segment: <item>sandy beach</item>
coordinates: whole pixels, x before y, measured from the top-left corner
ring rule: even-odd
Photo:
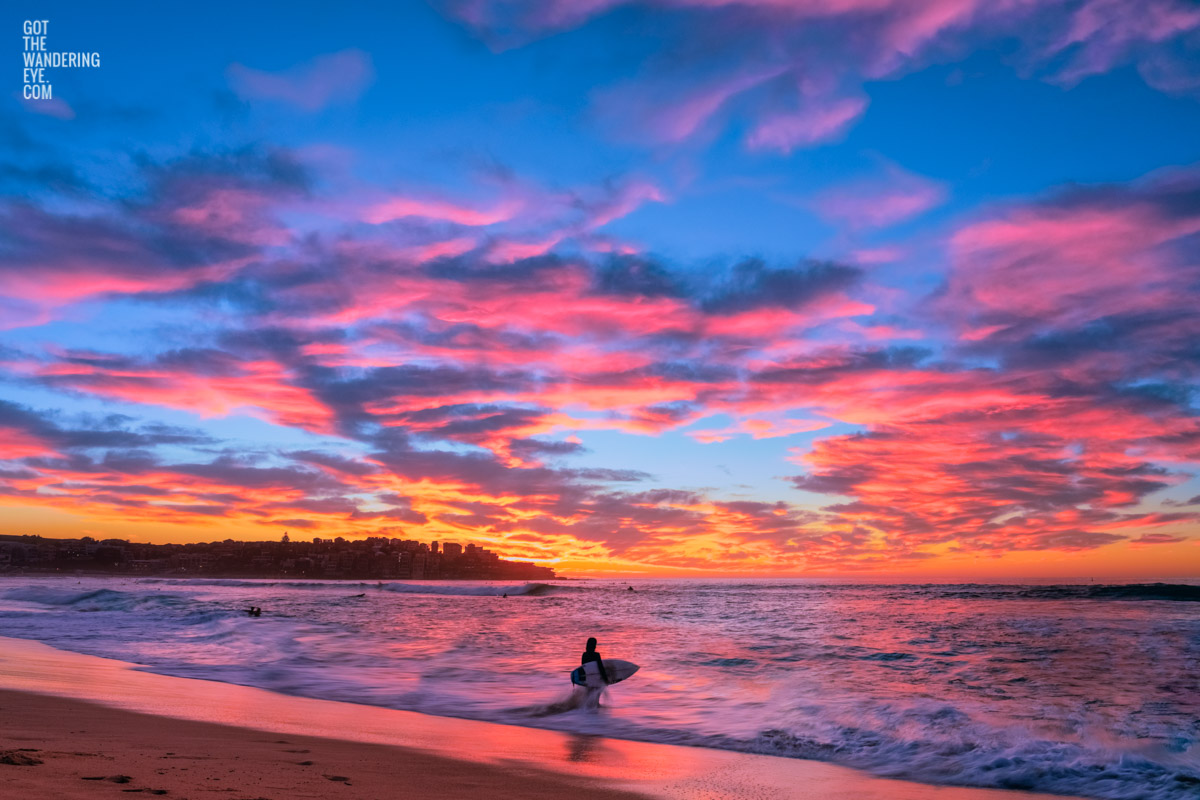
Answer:
[[[410,749],[303,736],[282,737],[261,731],[135,713],[70,699],[0,690],[0,715],[4,719],[0,742],[0,769],[7,796],[23,798],[74,798],[119,797],[137,793],[178,798],[216,797],[241,798],[548,798],[575,797],[590,800],[635,800],[639,795],[522,767],[472,764]]]
[[[871,799],[1020,800],[1049,796],[1011,791],[932,786],[872,777],[849,769],[818,762],[600,738],[281,695],[253,688],[144,673],[123,662],[61,651],[36,642],[3,638],[0,644],[0,778],[15,797],[115,797],[136,793],[191,798],[211,796],[232,799],[433,797],[444,798],[764,798],[801,796],[815,800]]]
[[[390,798],[581,798],[589,800],[635,800],[639,795],[535,770],[486,764],[471,764],[405,748],[303,736],[279,736],[256,730],[140,714],[71,699],[0,690],[0,715],[5,718],[0,740],[0,773],[12,798],[98,798],[139,793],[177,798]]]

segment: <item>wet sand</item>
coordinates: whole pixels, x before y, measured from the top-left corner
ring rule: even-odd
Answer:
[[[0,774],[6,798],[117,798],[137,795],[176,798],[388,798],[584,798],[588,800],[638,800],[639,795],[515,765],[468,764],[445,757],[402,748],[305,736],[283,736],[255,730],[134,713],[69,699],[0,690]]]
[[[168,677],[142,672],[123,662],[64,652],[35,642],[0,638],[0,781],[14,798],[86,798],[143,795],[240,800],[303,798],[612,798],[760,798],[803,797],[809,800],[1029,800],[1047,796],[1023,792],[933,786],[878,778],[825,763],[592,737],[289,696],[217,682]]]

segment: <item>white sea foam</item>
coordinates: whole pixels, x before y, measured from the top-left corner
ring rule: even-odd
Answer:
[[[410,581],[379,581],[373,582],[301,580],[286,581],[239,579],[204,579],[152,578],[135,581],[140,585],[153,585],[195,587],[215,587],[252,589],[268,591],[279,587],[305,591],[325,591],[343,593],[349,590],[361,591],[381,591],[404,594],[488,596],[543,594],[571,589],[567,586],[534,582],[516,584],[509,582],[478,582],[456,581],[430,582]]]

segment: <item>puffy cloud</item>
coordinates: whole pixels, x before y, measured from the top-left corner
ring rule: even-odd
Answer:
[[[971,224],[955,234],[951,242],[954,264],[942,308],[961,321],[963,338],[976,341],[1009,341],[1045,331],[1076,331],[1097,322],[1152,324],[1153,318],[1171,324],[1187,304],[1180,304],[1181,294],[1193,291],[1199,270],[1191,237],[1200,230],[1200,183],[1194,170],[1157,176],[1132,186],[1116,186],[1074,190],[1035,206],[1014,208],[1003,215]]]
[[[1199,367],[1194,346],[1200,322],[1194,295],[1200,279],[1196,232],[1200,231],[1200,205],[1194,170],[1157,175],[1132,185],[1077,189],[967,224],[950,238],[951,267],[946,286],[927,307],[960,332],[956,356],[993,365],[966,369],[950,363],[888,361],[907,374],[874,381],[877,354],[857,357],[869,382],[850,379],[846,360],[827,366],[804,361],[759,373],[758,381],[801,386],[832,416],[870,425],[868,432],[819,440],[811,451],[797,456],[809,471],[794,480],[799,489],[849,496],[853,500],[827,508],[899,547],[917,545],[971,550],[1086,549],[1126,539],[1129,531],[1195,522],[1195,514],[1166,515],[1139,507],[1147,497],[1187,477],[1172,468],[1195,462],[1199,429],[1194,404]],[[1175,543],[1173,534],[1143,533],[1137,544]]]
[[[288,154],[275,151],[243,150],[197,154],[162,164],[143,162],[138,175],[144,186],[115,204],[102,197],[71,210],[49,210],[23,199],[10,198],[0,206],[0,274],[4,280],[6,301],[49,310],[97,296],[186,291],[202,284],[227,280],[260,255],[262,247],[283,243],[289,235],[273,214],[286,202],[306,195],[308,175]]]

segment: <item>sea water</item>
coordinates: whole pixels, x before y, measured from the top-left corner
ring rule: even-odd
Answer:
[[[1092,797],[1173,800],[1200,797],[1200,585],[891,585],[804,581],[559,581],[546,584],[275,581],[195,579],[0,578],[0,635],[39,640],[60,648],[134,662],[153,672],[249,685],[290,694],[632,739],[824,760],[887,776],[933,783],[1019,788]],[[575,703],[568,677],[590,635],[599,638],[601,655],[641,664],[635,677],[607,691],[598,710]],[[264,616],[251,619],[243,609],[260,606]]]

